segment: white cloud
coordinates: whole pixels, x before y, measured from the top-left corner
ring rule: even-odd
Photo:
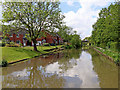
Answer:
[[[73,6],[73,2],[75,1],[72,0],[68,0],[67,3],[69,6]]]
[[[64,19],[64,20],[68,26],[70,26],[75,30],[79,33],[77,34],[81,34],[82,39],[85,37],[90,36],[92,31],[92,26],[96,21],[98,16],[99,10],[100,12],[99,8],[100,9],[104,7],[106,7],[110,4],[108,3],[114,2],[114,0],[79,0],[79,2],[82,8],[79,8],[77,12],[70,11],[66,13],[63,14],[67,17]],[[97,10],[95,10],[96,8]]]

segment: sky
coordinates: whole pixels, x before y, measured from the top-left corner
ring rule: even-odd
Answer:
[[[76,30],[77,32],[77,34],[79,34],[82,40],[83,39],[86,37],[89,37],[91,34],[92,30],[92,26],[96,21],[98,17],[98,14],[102,8],[107,7],[112,3],[116,2],[114,1],[116,0],[61,0],[60,9],[61,7],[62,12],[65,16],[64,22],[65,21],[67,26],[69,26],[73,28],[73,30]]]
[[[92,31],[92,26],[96,21],[98,17],[98,14],[102,8],[107,7],[112,3],[116,2],[114,1],[116,0],[60,0],[61,4],[60,5],[61,10],[63,15],[65,15],[64,22],[66,22],[66,25],[72,27],[74,31],[75,29],[77,32],[77,34],[79,34],[81,38],[81,39],[85,39],[83,38],[90,36]],[[0,5],[0,20],[2,17],[2,8]]]

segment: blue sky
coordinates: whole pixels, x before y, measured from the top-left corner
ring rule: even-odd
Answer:
[[[99,12],[102,8],[107,7],[112,3],[114,3],[115,0],[61,0],[60,9],[61,7],[62,12],[65,16],[64,22],[65,21],[67,25],[68,26],[69,26],[73,28],[73,30],[76,30],[77,32],[81,37],[83,40],[86,37],[90,36],[92,31],[92,25],[96,22],[98,15]]]
[[[66,22],[66,25],[72,27],[74,31],[75,29],[77,32],[81,37],[83,40],[86,37],[90,36],[92,31],[92,25],[96,22],[98,15],[99,12],[102,8],[107,7],[111,4],[109,3],[112,3],[116,0],[60,0],[61,2],[60,7],[62,11],[62,14],[66,15],[65,16],[64,22]],[[2,17],[2,8],[0,5],[0,20]]]
[[[66,3],[68,2],[61,2],[60,7],[63,13],[68,13],[66,12],[72,11],[77,12],[80,7],[81,9],[81,7],[80,3],[76,2],[73,2],[73,6],[72,4],[71,6]]]

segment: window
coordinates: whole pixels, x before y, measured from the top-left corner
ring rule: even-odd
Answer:
[[[16,37],[19,38],[19,34],[18,33]]]
[[[8,36],[13,37],[13,35],[11,34]]]

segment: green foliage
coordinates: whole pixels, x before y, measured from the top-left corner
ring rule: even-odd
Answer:
[[[48,43],[43,43],[43,46],[50,46],[50,44]]]
[[[2,67],[6,67],[8,64],[9,63],[5,60],[2,60]]]
[[[4,47],[5,46],[5,42],[1,42],[0,45],[0,47]]]
[[[19,47],[20,45],[13,42],[10,42],[10,44],[7,44],[4,46],[9,47]]]
[[[113,50],[117,50],[118,46],[118,42],[111,42],[110,45],[110,49]]]
[[[71,42],[69,41],[73,38],[71,36],[72,28],[65,25],[62,25],[59,30],[58,33],[61,37],[62,38],[63,38],[65,42]]]
[[[36,39],[42,36],[41,35],[42,29],[46,30],[44,31],[48,31],[50,30],[52,32],[61,27],[64,17],[61,13],[61,11],[59,7],[60,2],[4,2],[2,8],[3,6],[3,20],[1,21],[6,22],[10,22],[14,21],[11,25],[11,27],[15,27],[16,29],[14,30],[19,31],[23,31],[23,30],[25,31],[27,35],[26,35],[28,40],[33,41],[34,45],[34,50],[37,51],[36,42],[37,44]],[[7,29],[3,30],[6,31],[6,30]]]
[[[67,46],[66,44],[65,48],[68,49],[73,47],[74,48],[79,48],[81,46],[81,42],[80,35],[77,34],[77,31],[73,31],[72,28],[65,25],[64,25],[59,29],[58,34],[65,40],[63,41],[67,42]],[[72,45],[70,48],[68,44],[69,43],[73,44]]]
[[[119,29],[120,25],[119,21],[120,19],[119,15],[119,11],[118,11],[120,7],[120,4],[119,6],[118,2],[114,2],[116,3],[110,5],[108,8],[104,8],[100,11],[98,20],[97,21],[93,26],[93,29],[91,39],[92,44],[93,44],[100,47],[105,48],[110,48],[116,50],[119,48],[115,46],[117,46],[116,43],[117,45],[116,41],[117,43],[120,39],[120,37],[117,35],[120,33]]]
[[[15,45],[15,43],[14,42],[10,42],[10,45]]]
[[[2,39],[2,43],[1,41],[0,46],[4,47],[6,44],[5,39]]]
[[[49,47],[45,46],[47,47],[39,46],[38,47],[39,52],[33,51],[33,47],[0,47],[2,50],[2,57],[4,57],[4,58],[8,63],[13,62],[19,60],[30,58],[33,58],[34,56],[38,56],[42,54],[49,53],[43,50],[45,50],[52,49],[58,47],[59,48],[63,46],[61,45],[57,45],[59,46],[49,46],[51,47],[47,46]]]
[[[65,49],[71,49],[72,47],[72,45],[65,45]]]
[[[20,48],[22,45],[22,43],[20,43]]]
[[[81,43],[80,36],[76,34],[74,35],[73,36],[71,41],[72,47],[73,47],[77,49],[77,48],[81,47]]]
[[[120,63],[119,56],[120,58],[120,53],[119,53],[116,51],[114,51],[110,49],[105,49],[97,47],[94,47],[103,53],[104,54],[105,54],[110,57],[113,58],[113,59],[116,64]]]

